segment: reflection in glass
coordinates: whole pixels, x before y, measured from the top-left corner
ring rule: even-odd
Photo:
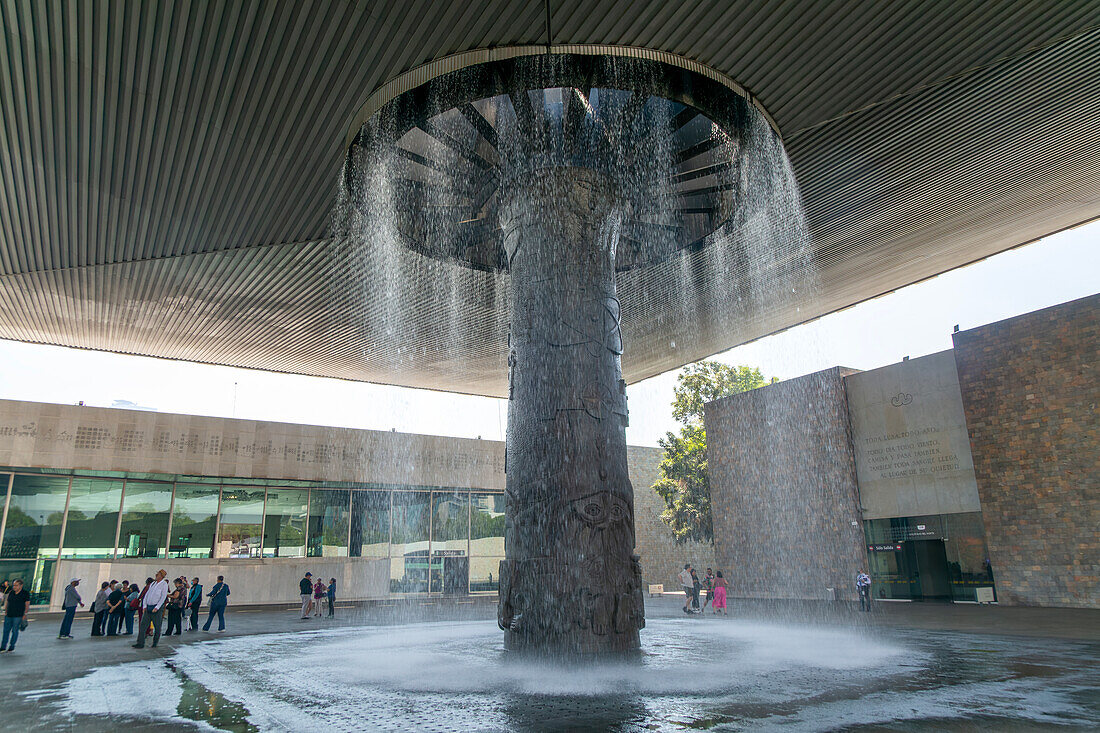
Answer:
[[[217,545],[215,549],[215,557],[237,559],[241,558],[260,557],[260,540],[265,490],[246,488],[235,486],[226,486],[222,488],[221,513]]]
[[[504,557],[474,557],[469,558],[469,589],[470,593],[483,592],[497,592],[499,585],[499,565]]]
[[[348,553],[349,508],[350,492],[346,490],[329,490],[313,489],[310,494],[309,537],[309,557],[346,557]]]
[[[432,531],[432,552],[443,549],[460,550],[465,554],[469,535],[469,495],[465,493],[450,493],[434,492],[433,496]]]
[[[169,557],[206,558],[212,557],[219,502],[219,487],[199,484],[176,484],[174,507],[172,513],[172,525],[168,551]]]
[[[430,582],[430,592],[441,592],[445,594],[466,594],[468,587],[469,494],[464,492],[433,492]]]
[[[5,531],[0,550],[0,556],[7,558],[57,557],[61,529],[69,486],[69,478],[64,476],[15,475]]]
[[[127,481],[125,488],[118,546],[118,557],[139,558],[155,558],[164,556],[173,485],[169,483],[159,483]]]
[[[504,530],[505,526],[504,495],[500,493],[473,493],[471,497],[471,535],[470,552],[471,556],[504,557]]]
[[[109,558],[114,556],[115,537],[122,494],[123,480],[73,478],[67,520],[61,556],[73,558]]]
[[[357,491],[353,493],[352,506],[350,551],[352,556],[383,558],[389,556],[390,491]]]
[[[304,557],[306,549],[306,526],[308,515],[308,489],[268,489],[263,535],[263,557]]]
[[[429,538],[431,513],[430,492],[398,492],[393,492],[391,558],[391,591],[397,593],[412,593],[427,592],[429,587]]]

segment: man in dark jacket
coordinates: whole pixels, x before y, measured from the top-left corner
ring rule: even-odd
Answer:
[[[203,595],[203,587],[200,582],[198,577],[193,578],[192,585],[189,592],[188,603],[191,613],[191,619],[190,630],[195,632],[198,628],[198,621],[199,609],[201,606]]]
[[[225,624],[224,613],[227,606],[227,599],[230,594],[230,590],[228,586],[224,581],[224,576],[218,576],[217,581],[208,595],[211,599],[209,609],[208,618],[203,628],[204,631],[209,631],[211,623],[215,614],[219,617],[219,633],[225,631]]]
[[[302,604],[301,609],[301,619],[305,620],[309,618],[309,614],[312,606],[313,586],[312,576],[311,572],[306,572],[299,585]]]

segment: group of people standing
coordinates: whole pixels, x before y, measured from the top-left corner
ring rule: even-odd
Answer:
[[[311,572],[306,572],[299,584],[300,595],[302,603],[301,610],[301,619],[305,620],[311,617],[322,617],[322,604],[327,598],[327,617],[334,617],[334,608],[336,589],[336,579],[332,577],[327,585],[320,577],[314,582]]]
[[[678,576],[685,595],[685,603],[682,611],[688,614],[702,614],[705,610],[707,604],[713,604],[713,614],[727,615],[727,592],[728,584],[721,570],[716,573],[710,568],[706,568],[704,576],[701,580],[692,565],[688,562]],[[700,606],[700,596],[702,590],[706,590],[706,597]]]
[[[181,635],[185,629],[192,631],[198,629],[198,616],[204,597],[209,598],[209,613],[202,630],[209,631],[215,615],[219,622],[219,633],[225,630],[224,614],[230,591],[222,576],[218,576],[217,581],[206,595],[198,577],[189,581],[183,575],[168,583],[166,570],[160,569],[153,578],[146,578],[144,586],[125,580],[121,582],[113,580],[102,583],[92,605],[93,617],[91,636],[128,636],[134,634],[136,616],[138,633],[134,648],[144,648],[147,635],[152,637],[151,647],[156,647],[162,634],[162,625],[167,614],[167,628],[163,636]],[[62,606],[64,613],[58,639],[72,639],[71,628],[77,609],[85,606],[78,590],[80,579],[74,577],[66,587]]]

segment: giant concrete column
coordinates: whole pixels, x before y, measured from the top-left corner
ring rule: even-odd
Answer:
[[[507,187],[509,195],[500,211],[511,280],[510,395],[506,461],[506,560],[502,563],[498,619],[509,649],[571,654],[637,649],[644,620],[640,567],[634,554],[633,493],[628,475],[625,434],[627,411],[620,361],[622,350],[614,262],[621,216],[612,182],[591,169],[562,167],[531,171]]]

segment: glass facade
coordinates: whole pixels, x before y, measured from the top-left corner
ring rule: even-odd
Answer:
[[[309,557],[348,557],[349,516],[350,512],[350,492],[345,490],[316,490],[310,492],[309,537]]]
[[[0,473],[0,491],[9,491],[0,532],[0,579],[23,578],[36,605],[49,603],[57,559],[173,558],[220,559],[299,557],[359,557],[389,561],[391,593],[459,593],[496,591],[499,561],[503,558],[504,506],[502,493],[445,488],[339,484],[329,485],[319,482],[228,479],[87,471],[3,469]]]
[[[74,477],[71,484],[67,516],[64,526],[64,541],[59,556],[69,558],[113,558],[116,546],[115,539],[122,496],[123,480]]]
[[[135,481],[126,481],[122,506],[117,557],[136,558],[157,558],[165,556],[167,535],[172,506],[173,484]]]
[[[306,527],[309,515],[309,489],[289,489],[275,488],[268,489],[262,539],[263,557],[304,557],[306,553]]]
[[[883,599],[977,601],[976,590],[981,587],[994,588],[993,570],[990,564],[980,512],[877,519],[864,521],[873,597]]]

